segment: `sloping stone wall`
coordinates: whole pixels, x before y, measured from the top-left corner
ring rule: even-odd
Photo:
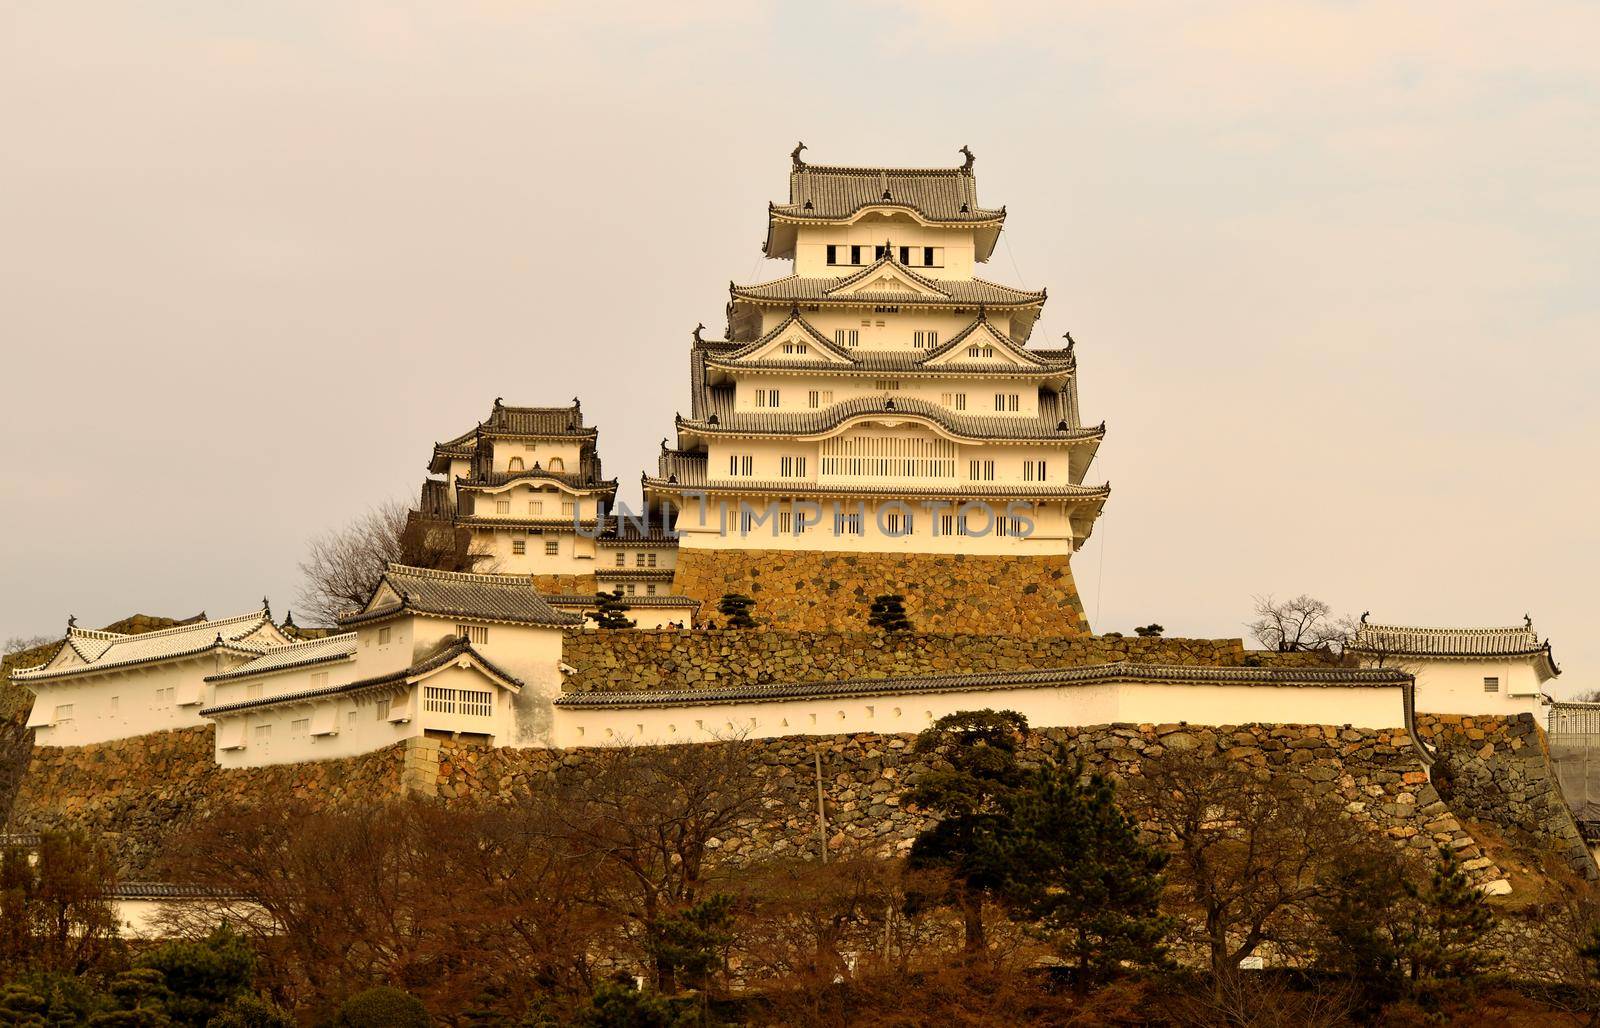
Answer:
[[[917,628],[930,631],[1051,637],[1087,633],[1088,624],[1067,556],[1000,556],[818,552],[812,551],[721,551],[681,549],[678,556],[673,591],[701,600],[700,622],[721,621],[716,602],[725,594],[740,593],[757,600],[756,619],[782,629],[864,631],[870,603],[877,594],[903,594],[908,614]]]
[[[363,757],[252,769],[221,770],[211,761],[212,733],[207,726],[76,748],[37,747],[7,830],[17,832],[77,827],[113,840],[128,874],[148,874],[174,835],[212,812],[250,806],[264,796],[293,795],[331,806],[371,802],[408,793],[435,796],[448,803],[504,801],[521,788],[535,788],[559,768],[580,769],[593,750],[486,749],[446,740],[414,740]],[[1464,822],[1430,784],[1410,741],[1402,732],[1311,726],[1250,725],[1233,727],[1112,725],[1036,731],[1030,749],[1066,760],[1081,756],[1088,767],[1124,778],[1138,774],[1141,761],[1176,748],[1199,748],[1300,778],[1307,789],[1336,796],[1351,816],[1400,846],[1424,851],[1442,844],[1456,848],[1477,880],[1489,881],[1502,876]],[[817,816],[815,754],[821,752],[828,846],[890,853],[904,850],[930,817],[903,800],[904,789],[923,768],[911,735],[856,735],[752,741],[751,775],[762,781],[768,799],[762,815],[721,841],[731,851],[755,857],[817,853],[821,845]],[[1488,729],[1484,740],[1510,751],[1517,736]],[[1530,842],[1548,845],[1548,839],[1532,834]]]
[[[77,828],[111,841],[126,872],[135,876],[149,873],[169,839],[208,813],[250,806],[262,796],[306,796],[325,804],[364,803],[400,794],[405,753],[401,745],[363,756],[310,763],[223,770],[214,763],[214,727],[200,726],[77,747],[35,747],[7,826],[12,833]]]
[[[1531,715],[1489,716],[1418,714],[1418,735],[1436,747],[1437,757],[1432,777],[1441,795],[1464,817],[1492,824],[1514,843],[1553,851],[1579,874],[1591,879],[1600,878],[1600,873],[1551,767],[1545,735]]]
[[[567,632],[562,661],[576,670],[567,680],[568,691],[727,687],[776,682],[799,682],[1068,667],[1125,661],[1194,666],[1241,666],[1250,656],[1239,639],[1201,639],[1082,636],[1027,638],[994,635],[860,632],[812,632],[772,629],[668,631]],[[1303,663],[1322,662],[1312,654],[1287,654]]]

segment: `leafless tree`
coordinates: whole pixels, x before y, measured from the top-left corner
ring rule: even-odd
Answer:
[[[1361,830],[1349,822],[1336,802],[1307,791],[1304,780],[1255,769],[1197,750],[1172,751],[1145,763],[1140,776],[1130,780],[1129,790],[1140,799],[1153,827],[1168,840],[1174,854],[1166,872],[1200,930],[1220,1001],[1238,974],[1240,961],[1268,942],[1287,947],[1304,936],[1310,905],[1326,888],[1327,870],[1362,840]]]
[[[1351,632],[1352,626],[1348,619],[1335,617],[1330,606],[1322,601],[1304,594],[1287,601],[1279,601],[1269,594],[1254,597],[1256,619],[1247,625],[1255,638],[1264,648],[1281,652],[1306,651],[1340,647]]]
[[[310,540],[306,558],[299,565],[304,581],[296,603],[317,624],[333,625],[341,614],[364,604],[389,564],[395,562],[444,570],[491,570],[489,555],[468,548],[464,532],[444,523],[418,520],[403,501],[390,500],[373,507],[342,527],[326,531]]]
[[[622,745],[594,752],[584,766],[558,780],[572,848],[592,858],[599,881],[595,901],[619,922],[641,961],[652,964],[657,988],[670,992],[675,986],[670,969],[650,957],[650,942],[670,918],[726,889],[733,863],[719,858],[746,820],[760,811],[763,781],[750,772],[755,763],[749,745],[739,739],[706,744],[659,747]]]
[[[45,646],[58,641],[59,637],[43,635],[33,635],[31,636],[15,636],[8,638],[0,649],[0,653],[8,656],[23,651]]]

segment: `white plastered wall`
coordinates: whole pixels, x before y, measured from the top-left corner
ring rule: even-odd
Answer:
[[[940,717],[960,710],[1007,709],[1023,713],[1034,727],[1069,727],[1117,723],[1150,724],[1187,722],[1194,725],[1234,725],[1254,723],[1332,725],[1371,729],[1404,728],[1403,692],[1399,685],[1346,687],[1130,683],[1111,684],[962,691],[840,698],[775,700],[616,709],[570,707],[557,709],[557,746],[565,747],[602,745],[701,742],[730,737],[765,738],[856,733],[918,733]]]
[[[210,689],[203,678],[239,665],[246,658],[212,651],[200,656],[121,670],[88,673],[78,676],[16,683],[33,691],[36,698],[28,724],[35,728],[37,745],[76,746],[207,724],[198,712],[210,699]]]

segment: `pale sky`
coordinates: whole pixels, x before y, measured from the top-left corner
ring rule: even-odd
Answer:
[[[1077,338],[1084,414],[1110,430],[1090,478],[1112,480],[1113,498],[1075,569],[1093,625],[1104,632],[1159,621],[1174,635],[1239,636],[1255,593],[1311,593],[1374,620],[1447,625],[1515,624],[1529,611],[1565,668],[1560,693],[1600,686],[1595,522],[1600,248],[1600,6],[1584,3],[699,3],[338,2],[111,3],[15,0],[0,6],[0,520],[0,636],[60,632],[69,612],[96,626],[130,613],[231,615],[270,595],[279,615],[294,597],[305,539],[390,496],[415,498],[432,442],[467,430],[500,394],[511,404],[559,404],[579,394],[627,499],[687,400],[687,343],[696,321],[721,330],[727,283],[778,276],[759,256],[766,202],[785,197],[789,149],[802,138],[813,162],[953,166],[972,145],[982,202],[1011,214],[986,278],[1051,290],[1035,343]]]

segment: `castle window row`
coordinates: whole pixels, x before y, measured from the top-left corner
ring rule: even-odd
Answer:
[[[859,245],[855,244],[826,244],[826,263],[831,266],[859,267],[883,258],[890,253],[892,244]],[[892,248],[900,264],[910,267],[944,267],[944,248],[939,246],[919,246],[901,245]]]
[[[992,536],[1023,539],[1030,537],[1036,529],[1035,518],[1000,511],[981,504],[975,513],[970,510],[971,504],[952,503],[930,512],[928,522],[904,504],[872,512],[861,509],[835,508],[829,514],[815,506],[796,505],[791,509],[775,510],[769,507],[752,508],[741,504],[737,512],[724,510],[724,523],[744,536],[786,537],[803,535],[821,525],[830,526],[834,536],[866,536],[870,526],[876,533],[889,538],[905,538],[916,534],[919,523],[928,525],[927,532],[934,537],[977,537]]]
[[[635,566],[642,568],[653,568],[657,566],[657,554],[653,551],[641,551],[635,553]],[[626,567],[627,559],[627,551],[617,551],[615,558],[615,567]]]

